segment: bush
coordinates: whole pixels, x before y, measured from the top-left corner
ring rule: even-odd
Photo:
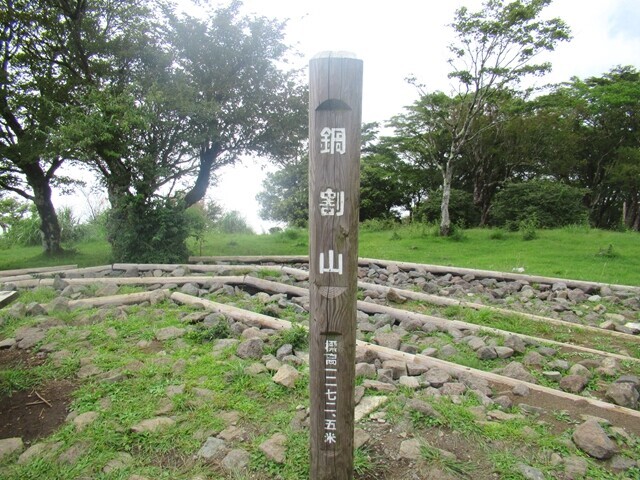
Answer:
[[[226,213],[216,222],[215,227],[220,233],[235,234],[252,234],[254,233],[244,217],[239,212],[234,210]]]
[[[394,229],[398,224],[397,219],[392,217],[390,218],[373,218],[365,220],[360,224],[360,228],[362,231],[375,232],[386,231]]]
[[[116,262],[154,263],[185,263],[188,258],[188,252],[186,240],[190,233],[190,224],[182,204],[171,199],[145,199],[139,196],[131,196],[121,199],[117,207],[110,211],[107,225],[108,235],[108,240],[111,244],[113,257]]]
[[[480,220],[480,213],[478,208],[474,205],[472,194],[461,190],[451,189],[451,193],[449,205],[449,212],[451,223],[463,227],[477,226]],[[440,190],[436,195],[431,195],[427,200],[416,207],[414,214],[416,220],[424,222],[439,222],[441,218],[441,211],[442,193]]]
[[[523,221],[535,220],[536,228],[555,228],[568,225],[585,223],[588,213],[587,208],[582,204],[583,190],[556,181],[546,180],[534,180],[522,183],[510,183],[497,193],[491,208],[491,225],[506,227],[511,230],[519,230]]]

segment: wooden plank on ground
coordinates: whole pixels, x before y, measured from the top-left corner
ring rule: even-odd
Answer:
[[[2,308],[7,305],[13,302],[19,295],[17,291],[0,291],[0,308]]]

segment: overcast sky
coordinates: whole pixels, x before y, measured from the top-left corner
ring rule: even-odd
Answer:
[[[243,9],[245,13],[288,19],[286,41],[300,53],[301,57],[295,60],[299,66],[306,66],[310,58],[323,50],[345,50],[355,53],[364,63],[363,122],[377,121],[382,123],[416,100],[418,92],[404,80],[414,74],[428,91],[441,90],[449,93],[451,89],[447,74],[448,45],[453,38],[451,24],[456,9],[463,5],[475,12],[483,3],[478,0],[400,0],[386,1],[358,0],[245,0]],[[537,81],[538,85],[567,81],[574,75],[582,78],[604,74],[616,65],[633,65],[640,69],[640,0],[555,0],[544,12],[544,18],[560,17],[570,26],[573,39],[562,44],[545,59],[553,63],[552,73]],[[269,227],[257,215],[259,208],[254,196],[260,191],[264,172],[249,160],[242,165],[222,171],[219,185],[210,190],[209,197],[216,199],[228,210],[239,210],[258,233]],[[212,5],[222,5],[228,2],[211,1]]]

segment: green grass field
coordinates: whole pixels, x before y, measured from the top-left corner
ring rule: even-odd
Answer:
[[[383,231],[361,230],[359,256],[364,257],[502,271],[511,271],[516,268],[524,268],[524,273],[538,275],[632,285],[640,285],[640,235],[636,232],[614,232],[577,227],[552,230],[538,230],[536,239],[524,241],[520,232],[506,232],[487,229],[470,229],[455,238],[443,238],[433,235],[433,227],[416,224]],[[270,235],[237,235],[209,233],[201,244],[190,244],[193,255],[304,255],[308,253],[308,238],[305,230],[289,230]],[[39,247],[0,249],[0,269],[69,264],[88,266],[112,263],[107,242],[92,241],[71,246],[72,252],[60,258],[50,259],[42,256]]]

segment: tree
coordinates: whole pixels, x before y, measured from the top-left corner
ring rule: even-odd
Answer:
[[[56,255],[62,251],[60,225],[52,201],[52,185],[63,185],[69,181],[57,174],[64,159],[51,150],[48,132],[55,128],[61,116],[60,106],[69,100],[74,85],[63,73],[61,65],[66,60],[60,49],[59,38],[64,35],[65,26],[53,1],[32,2],[24,0],[3,0],[0,14],[0,188],[13,192],[34,203],[39,217],[43,249],[46,255]]]
[[[503,0],[488,0],[481,11],[472,14],[466,7],[458,8],[452,26],[458,38],[449,47],[452,57],[449,62],[452,68],[448,78],[458,81],[458,89],[451,98],[443,94],[427,94],[420,86],[421,97],[412,108],[414,115],[425,114],[425,121],[421,124],[429,126],[418,131],[424,136],[423,144],[428,144],[430,153],[442,175],[442,195],[440,233],[445,236],[449,234],[450,222],[448,206],[454,170],[459,163],[466,145],[482,131],[472,129],[474,122],[503,91],[515,89],[526,75],[542,75],[550,69],[550,63],[530,63],[541,52],[553,50],[558,41],[569,40],[569,29],[560,19],[540,20],[540,13],[552,0],[516,0],[506,4]],[[447,150],[442,151],[441,143],[446,138]]]
[[[300,159],[288,163],[282,168],[274,172],[268,173],[262,184],[262,191],[256,195],[256,199],[260,204],[260,215],[262,219],[285,223],[291,226],[304,227],[308,224],[308,198],[309,194],[308,175],[308,155],[304,155]]]
[[[640,223],[638,202],[639,195],[640,121],[640,73],[633,66],[615,67],[600,77],[593,77],[583,80],[575,78],[569,83],[558,87],[547,100],[563,107],[563,114],[572,121],[573,134],[577,136],[576,160],[570,167],[568,176],[572,182],[588,189],[586,201],[590,209],[591,223],[598,227],[615,228],[623,221],[630,228],[637,229]]]
[[[113,56],[109,63],[113,68],[103,68],[99,55],[87,55],[73,64],[84,82],[82,100],[72,105],[61,130],[60,143],[68,155],[87,163],[100,174],[106,186],[114,212],[111,224],[111,241],[136,222],[128,216],[135,211],[143,222],[145,208],[149,209],[151,219],[160,208],[168,208],[172,215],[181,215],[185,209],[203,198],[217,168],[235,162],[241,155],[250,153],[280,159],[297,155],[305,130],[305,91],[298,80],[297,72],[287,72],[278,67],[288,49],[283,43],[283,24],[264,18],[242,17],[239,12],[240,2],[233,2],[227,7],[216,10],[205,20],[177,15],[168,8],[161,9],[162,21],[132,23],[131,42],[123,46],[107,43],[101,46]],[[125,237],[134,242],[137,235],[148,234],[150,242],[163,233],[149,226]],[[81,38],[86,40],[91,21],[75,25]],[[118,259],[125,260],[129,255],[125,246],[120,246]],[[134,19],[124,11],[119,13],[125,25]],[[171,239],[180,243],[179,235],[172,234]],[[93,45],[90,41],[82,51],[87,52]]]

